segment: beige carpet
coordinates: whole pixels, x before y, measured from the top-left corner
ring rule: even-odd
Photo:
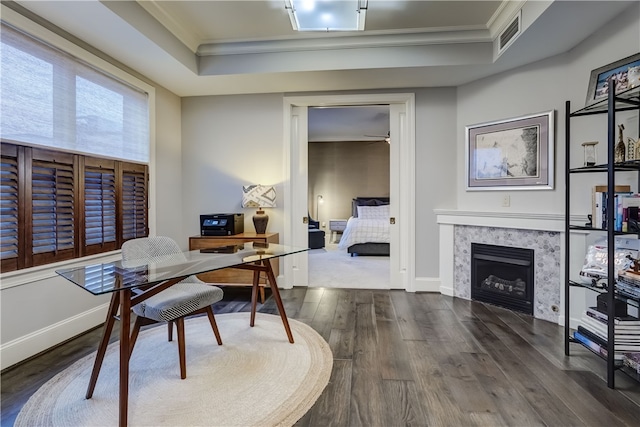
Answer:
[[[249,313],[235,313],[216,316],[224,345],[218,347],[206,316],[186,320],[187,364],[187,379],[180,380],[177,341],[167,342],[166,327],[155,327],[142,332],[131,357],[129,411],[129,426],[271,426],[292,425],[308,411],[328,383],[332,367],[332,354],[328,345],[318,333],[303,323],[289,319],[296,344],[289,344],[280,317],[276,315],[258,314],[254,328],[249,327]],[[45,384],[27,402],[18,416],[14,426],[112,426],[118,423],[118,344],[109,345],[93,398],[88,400],[84,398],[94,358],[93,354],[80,360]]]
[[[338,249],[336,244],[327,244],[325,248],[309,251],[309,287],[316,287],[360,289],[390,289],[390,256],[357,256],[351,257],[347,251]]]

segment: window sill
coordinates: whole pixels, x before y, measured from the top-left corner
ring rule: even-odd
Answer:
[[[96,262],[101,263],[116,261],[121,259],[121,250],[108,252],[85,257],[24,269],[18,270],[0,274],[0,290],[4,290],[10,288],[20,286],[39,281],[59,276],[54,272],[58,269],[65,268],[77,267],[91,264]]]

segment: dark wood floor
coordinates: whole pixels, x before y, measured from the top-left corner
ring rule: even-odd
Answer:
[[[288,315],[311,326],[325,338],[333,351],[334,365],[330,383],[312,409],[298,422],[296,426],[475,426],[574,426],[640,426],[640,384],[622,373],[617,373],[615,391],[605,387],[605,362],[574,343],[571,357],[565,357],[561,326],[491,306],[434,294],[404,292],[309,288],[295,288],[281,291]],[[39,386],[79,358],[95,350],[101,330],[95,330],[2,373],[2,426],[11,426],[22,406]],[[227,288],[224,300],[214,306],[216,314],[249,310],[247,289]],[[261,312],[278,313],[270,297],[260,308]]]

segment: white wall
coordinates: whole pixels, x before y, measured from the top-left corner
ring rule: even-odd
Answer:
[[[457,208],[464,210],[541,213],[564,213],[565,117],[565,100],[571,100],[573,111],[584,106],[590,74],[592,70],[640,51],[639,7],[636,3],[610,23],[606,28],[596,32],[571,52],[458,87],[457,141],[459,149],[457,155],[458,172],[457,197]],[[483,191],[469,192],[465,190],[465,126],[484,122],[516,117],[556,109],[555,189],[540,191],[507,191],[511,202],[510,207],[502,207],[503,191]],[[598,147],[601,151],[599,159],[605,159],[606,116],[594,118],[584,118],[572,128],[572,159],[576,159],[578,167],[582,160],[582,141],[601,140]],[[587,196],[576,194],[576,198],[587,202],[579,207],[585,215],[589,207],[591,183],[584,186]]]
[[[245,213],[245,231],[255,232],[251,218],[256,210],[241,208],[242,186],[250,184],[276,185],[277,207],[266,211],[269,216],[267,232],[280,232],[283,228],[282,214],[283,210],[282,196],[283,164],[283,139],[282,94],[256,95],[191,97],[182,99],[182,137],[183,191],[182,222],[185,233],[181,242],[187,244],[189,236],[200,234],[199,215],[210,213]]]
[[[154,165],[155,175],[156,214],[156,234],[170,237],[179,243],[185,250],[188,246],[184,239],[185,232],[182,227],[182,176],[183,168],[182,161],[181,124],[181,98],[161,87],[157,87],[156,92],[157,96],[156,103],[156,153]]]
[[[570,52],[520,68],[465,85],[458,88],[457,163],[457,206],[459,210],[513,213],[544,213],[565,215],[565,152],[566,148],[565,131],[565,101],[571,101],[571,112],[584,107],[591,70],[640,52],[640,3],[636,3],[581,43]],[[542,191],[493,191],[465,192],[465,125],[497,120],[545,111],[556,110],[555,151],[555,189]],[[598,140],[598,160],[605,163],[607,134],[606,115],[572,118],[570,149],[571,167],[581,166],[583,159],[582,142]],[[591,211],[591,187],[596,184],[606,184],[606,176],[602,174],[580,174],[571,177],[571,213],[585,215]],[[570,276],[575,278],[580,268],[587,242],[594,238],[576,232],[571,238],[570,257]],[[571,293],[571,317],[573,325],[587,306],[595,305],[595,293],[575,288]],[[618,115],[618,123],[624,123],[628,131],[625,135],[638,138],[637,112]],[[635,190],[636,174],[617,174],[617,182],[631,184]],[[502,197],[505,193],[510,195],[511,207],[502,207]],[[563,278],[558,278],[562,292],[564,298]]]
[[[249,183],[280,184],[284,173],[282,146],[283,124],[282,93],[253,95],[193,97],[182,99],[183,180],[183,228],[191,235],[199,234],[198,217],[201,213],[245,212],[245,230],[254,230],[251,221],[252,210],[240,208],[240,187]],[[416,238],[416,277],[438,278],[438,231],[433,208],[451,208],[455,200],[455,122],[455,88],[421,88],[413,90],[409,89],[365,92],[370,93],[389,93],[412,92],[416,94],[416,207],[417,213]],[[283,207],[279,197],[278,208],[269,210],[270,219],[268,231],[282,232]]]

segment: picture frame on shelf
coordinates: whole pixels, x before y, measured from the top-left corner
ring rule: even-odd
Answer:
[[[501,190],[550,190],[554,188],[554,149],[555,145],[554,130],[555,110],[501,120],[466,126],[466,191]]]
[[[638,53],[622,59],[598,68],[591,71],[585,106],[586,108],[606,98],[608,93],[608,88],[612,77],[616,79],[618,83],[616,86],[616,93],[623,92],[632,88],[640,86],[640,53]]]

